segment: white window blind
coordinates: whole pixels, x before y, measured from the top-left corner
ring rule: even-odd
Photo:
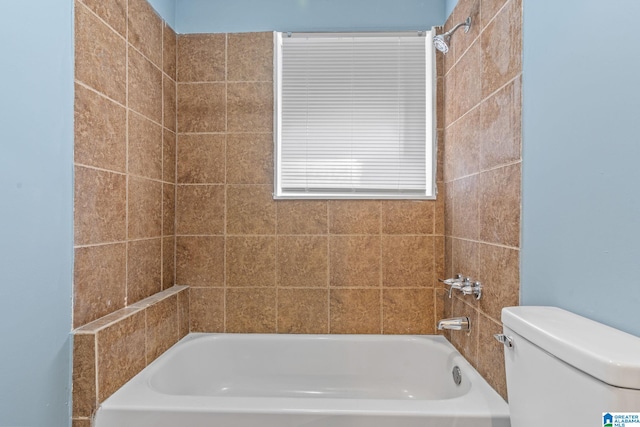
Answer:
[[[432,61],[433,53],[430,32],[420,34],[415,33],[336,34],[276,34],[276,139],[275,198],[434,198],[433,165],[434,154]]]

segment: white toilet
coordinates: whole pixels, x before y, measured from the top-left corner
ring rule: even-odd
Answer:
[[[507,387],[512,427],[566,426],[571,427],[601,427],[605,425],[604,416],[613,417],[622,412],[640,414],[640,338],[555,307],[522,306],[503,308],[502,317],[504,334],[496,337],[505,342],[505,354]]]

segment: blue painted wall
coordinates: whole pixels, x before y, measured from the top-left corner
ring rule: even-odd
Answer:
[[[453,10],[457,4],[458,2],[458,0],[446,0],[445,7],[445,20],[450,16]]]
[[[175,30],[176,1],[177,0],[148,0],[149,2],[161,17]]]
[[[73,0],[34,0],[30,1],[7,1],[2,4],[3,22],[0,26],[0,56],[3,60],[0,70],[0,119],[1,126],[0,147],[0,270],[2,277],[0,288],[0,426],[24,426],[57,427],[70,425],[69,396],[70,392],[71,314],[73,235]]]
[[[558,306],[640,336],[640,78],[640,33],[637,28],[640,4],[637,0],[617,0],[613,3],[596,0],[524,0],[523,121],[523,222],[521,303],[527,305],[551,305]]]
[[[265,31],[330,31],[407,30],[429,29],[433,26],[442,25],[445,20],[445,0],[272,0],[268,1],[262,0],[176,0],[176,32],[181,33],[236,32]]]

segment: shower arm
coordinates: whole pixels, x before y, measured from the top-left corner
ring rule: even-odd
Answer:
[[[471,17],[468,17],[465,21],[460,23],[455,26],[450,30],[443,34],[443,37],[448,37],[450,38],[453,33],[462,26],[466,26],[465,31],[463,32],[468,33],[471,23]]]

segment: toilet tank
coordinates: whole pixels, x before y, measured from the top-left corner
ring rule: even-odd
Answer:
[[[604,413],[627,412],[640,414],[640,338],[555,307],[520,306],[503,308],[502,317],[504,334],[512,339],[513,347],[505,347],[505,363],[508,397],[512,427],[536,427],[547,425],[586,427],[602,427]]]

